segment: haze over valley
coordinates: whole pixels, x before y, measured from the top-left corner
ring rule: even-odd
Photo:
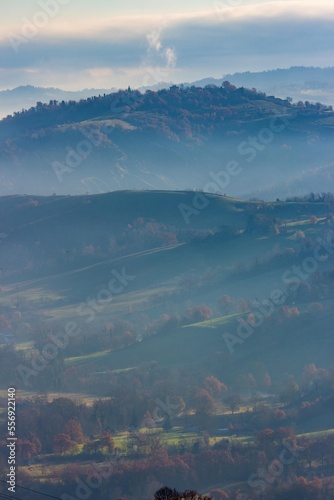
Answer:
[[[334,337],[334,165],[333,160],[334,105],[333,32],[334,8],[332,0],[237,0],[176,2],[84,0],[13,0],[2,4],[0,54],[0,498],[22,500],[56,499],[63,500],[332,500],[334,496]]]

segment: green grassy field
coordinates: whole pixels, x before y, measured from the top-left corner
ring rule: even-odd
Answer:
[[[152,336],[139,343],[134,344],[126,348],[112,352],[104,352],[94,353],[90,355],[71,358],[65,360],[66,365],[71,366],[78,364],[85,364],[94,366],[94,370],[102,371],[108,369],[112,371],[116,370],[133,368],[145,363],[155,360],[162,366],[172,366],[176,364],[195,364],[203,361],[205,354],[217,350],[224,348],[220,333],[215,332],[210,329],[200,329],[196,328],[180,329],[165,336]]]
[[[299,228],[307,234],[315,236],[323,231],[323,225],[311,225],[303,220],[296,222],[291,222],[287,233],[274,236],[255,236],[247,234],[231,239],[222,239],[216,238],[206,241],[152,249],[106,260],[81,268],[35,279],[31,279],[12,284],[4,284],[0,296],[0,303],[9,304],[18,296],[33,306],[38,306],[45,309],[50,317],[57,319],[69,319],[76,316],[76,306],[95,294],[106,285],[106,279],[113,269],[120,270],[124,267],[127,274],[136,277],[120,296],[114,296],[112,302],[104,304],[103,315],[125,313],[130,302],[138,311],[149,298],[157,294],[167,293],[177,289],[182,275],[194,273],[195,269],[203,273],[205,261],[212,268],[219,266],[222,273],[228,273],[237,263],[250,264],[256,257],[268,255],[279,247],[283,249],[288,246],[297,246],[294,235]],[[247,254],[243,251],[247,247]]]

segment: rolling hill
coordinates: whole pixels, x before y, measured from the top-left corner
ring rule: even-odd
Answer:
[[[332,440],[334,280],[333,265],[334,195],[310,193],[307,197],[275,202],[248,201],[202,192],[149,190],[74,196],[0,196],[0,335],[1,424],[7,428],[7,404],[8,386],[16,388],[19,428],[37,431],[44,446],[31,466],[29,457],[19,467],[33,485],[61,498],[65,484],[53,480],[62,470],[76,473],[92,461],[106,463],[107,455],[96,448],[102,437],[110,436],[119,456],[120,477],[152,455],[161,475],[162,457],[168,460],[168,475],[172,458],[179,469],[185,457],[207,461],[211,453],[216,464],[218,457],[231,456],[233,463],[248,456],[254,470],[264,462],[254,463],[261,436],[291,435],[301,449]],[[66,452],[54,446],[72,424],[87,435]],[[248,487],[250,469],[230,487]],[[120,490],[113,490],[119,469],[114,469],[108,488],[117,497]],[[307,459],[302,454],[297,466],[313,474]],[[144,457],[136,443],[153,443]],[[217,484],[215,476],[209,485],[204,474],[203,492]],[[219,470],[219,486],[227,489],[232,479],[222,480]],[[279,439],[272,455],[275,461],[282,447]],[[133,477],[129,474],[124,481],[126,490]],[[313,470],[324,473],[319,460]]]
[[[267,300],[274,289],[287,290],[287,282],[283,275],[313,255],[315,242],[328,233],[328,214],[334,210],[331,195],[320,199],[267,203],[249,202],[206,193],[186,192],[125,191],[91,196],[55,196],[47,197],[9,196],[0,198],[2,240],[0,245],[1,267],[0,311],[12,326],[15,342],[26,344],[37,335],[36,331],[61,331],[70,320],[81,326],[85,339],[97,334],[93,344],[78,341],[70,346],[65,354],[65,364],[102,377],[111,370],[127,370],[156,361],[162,367],[184,365],[202,366],[208,364],[227,380],[254,365],[254,359],[266,365],[270,358],[272,375],[279,377],[283,355],[286,369],[295,374],[307,361],[327,365],[332,357],[331,327],[333,298],[330,291],[319,293],[315,288],[312,296],[289,297],[286,302],[288,310],[294,299],[300,312],[299,322],[275,326],[271,335],[256,327],[250,339],[237,345],[233,357],[223,337],[224,333],[236,334],[239,318],[247,316],[256,303]],[[105,325],[125,321],[137,334],[129,345],[116,349],[100,348],[106,342]],[[188,321],[186,312],[202,304],[212,309],[214,321]],[[208,201],[207,206],[191,217],[188,224],[181,215],[180,205],[193,207],[199,195]],[[316,346],[314,335],[315,324],[307,311],[309,304],[316,301],[323,304],[324,312],[318,320],[319,329]],[[234,307],[222,315],[217,300],[224,295],[233,297]],[[316,271],[325,272],[331,267],[332,256],[329,261],[321,262]],[[313,285],[316,273],[311,271],[304,281]],[[167,331],[162,329],[164,322],[174,318]],[[248,304],[242,313],[238,308],[242,302]]]
[[[249,88],[256,88],[260,91],[285,99],[288,95],[292,97],[294,101],[300,101],[308,100],[312,102],[321,102],[325,104],[333,104],[333,68],[297,67],[257,72],[249,72],[226,74],[220,79],[209,77],[189,83],[177,83],[185,87],[213,85],[221,86],[226,79],[236,86],[243,86]],[[67,91],[57,88],[48,88],[26,85],[0,91],[0,118],[16,112],[35,106],[38,101],[47,104],[52,100],[62,101],[77,100],[117,91],[117,88],[101,89],[94,88],[75,91]],[[139,91],[167,89],[174,83],[160,82],[152,86],[139,87]]]
[[[288,101],[226,83],[222,86],[192,87],[172,87],[168,90],[148,91],[144,94],[130,89],[116,93],[79,101],[59,102],[53,101],[48,105],[41,105],[0,121],[0,194],[30,193],[35,194],[91,194],[126,189],[180,190],[193,189],[223,193],[239,197],[245,193],[261,191],[265,199],[286,196],[292,191],[297,194],[313,191],[316,177],[317,191],[326,191],[332,180],[332,151],[333,113],[328,106],[299,103],[295,105]]]

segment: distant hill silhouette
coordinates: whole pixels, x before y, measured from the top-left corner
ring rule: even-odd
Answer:
[[[47,103],[51,100],[77,100],[105,93],[109,93],[118,89],[115,88],[103,89],[86,89],[75,91],[67,91],[62,89],[50,87],[46,88],[29,85],[25,85],[10,89],[0,91],[0,117],[3,117],[16,111],[20,111],[35,106],[37,102]]]

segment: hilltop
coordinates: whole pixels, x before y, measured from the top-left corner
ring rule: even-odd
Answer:
[[[10,116],[0,122],[0,140],[1,194],[27,193],[88,194],[125,189],[201,189],[238,196],[251,191],[266,191],[270,188],[270,199],[290,194],[289,184],[298,180],[298,187],[293,189],[296,194],[310,190],[325,191],[331,176],[331,146],[334,114],[329,106],[307,103],[294,104],[288,99],[281,99],[225,82],[222,86],[184,87],[173,86],[167,90],[141,92],[130,89],[78,101],[51,101],[47,106],[40,103],[35,107]],[[231,163],[240,167],[237,174],[227,179],[223,173]],[[205,188],[216,175],[223,176],[223,181],[209,189]]]

